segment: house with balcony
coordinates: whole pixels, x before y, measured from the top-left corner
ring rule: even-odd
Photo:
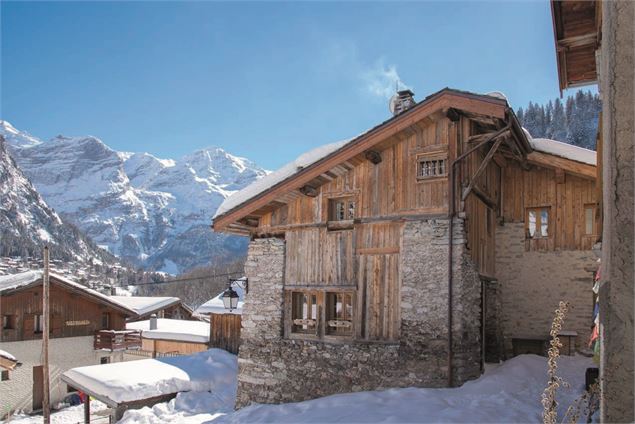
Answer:
[[[122,361],[126,350],[141,348],[140,332],[126,329],[126,319],[137,315],[134,310],[104,295],[61,276],[50,274],[49,303],[50,307],[49,328],[50,339],[49,344],[50,394],[51,405],[58,403],[67,395],[67,385],[60,380],[60,375],[67,370],[75,367]],[[43,271],[28,271],[0,277],[0,316],[2,320],[0,331],[0,350],[8,352],[19,359],[22,365],[12,370],[0,383],[0,419],[17,411],[31,412],[41,409],[43,396],[42,338],[44,321],[43,310]]]

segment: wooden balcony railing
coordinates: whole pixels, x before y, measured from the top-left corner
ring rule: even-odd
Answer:
[[[107,350],[111,351],[134,350],[141,349],[141,332],[137,330],[123,330],[119,331],[111,330],[100,330],[95,332],[94,345],[94,350]]]

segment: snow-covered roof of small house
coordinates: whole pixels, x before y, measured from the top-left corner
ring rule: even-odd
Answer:
[[[150,330],[150,320],[146,320],[127,323],[125,327],[129,330],[141,330],[143,338],[180,341],[195,343],[208,343],[210,335],[210,324],[206,322],[189,320],[185,320],[157,318],[157,329]]]
[[[15,356],[14,356],[8,352],[3,350],[0,350],[0,368],[2,369],[11,370],[15,369],[15,367],[20,365],[17,360]]]
[[[140,316],[146,315],[153,312],[158,311],[177,304],[180,303],[180,299],[176,297],[163,297],[129,296],[108,296],[113,300],[128,307],[128,308],[133,310]]]
[[[597,154],[595,151],[554,140],[542,138],[531,138],[530,143],[533,149],[537,151],[565,158],[571,160],[595,166],[597,165]]]
[[[236,386],[237,360],[236,356],[220,349],[211,349],[192,355],[155,359],[148,359],[74,368],[63,373],[62,380],[69,385],[83,391],[114,408],[119,404],[182,392],[213,392],[219,396],[235,394]]]
[[[196,309],[195,313],[200,315],[215,314],[224,314],[229,313],[238,314],[242,314],[242,311],[244,303],[244,290],[239,287],[233,287],[239,296],[239,300],[237,306],[237,308],[230,311],[224,307],[224,304],[222,299],[224,292],[219,293],[218,295],[203,304]]]
[[[34,285],[43,278],[44,271],[40,270],[31,270],[11,275],[0,276],[0,294],[16,290],[24,289]],[[118,302],[103,294],[54,273],[49,273],[51,283],[57,283],[72,289],[83,292],[97,301],[103,303],[107,304],[132,315],[136,312],[124,304]]]

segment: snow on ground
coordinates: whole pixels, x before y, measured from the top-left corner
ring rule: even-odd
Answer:
[[[314,423],[323,422],[344,423],[409,422],[483,422],[512,423],[541,422],[542,407],[540,401],[547,380],[546,367],[546,358],[534,355],[522,355],[499,365],[488,366],[484,375],[480,378],[453,389],[429,389],[409,388],[335,395],[308,401],[278,405],[255,405],[233,412],[233,398],[222,399],[213,393],[181,393],[172,401],[141,409],[128,411],[120,423],[126,424],[193,423]],[[571,384],[571,389],[560,388],[557,398],[560,403],[560,418],[570,403],[584,390],[584,369],[594,365],[589,357],[561,357],[559,361],[558,374]]]
[[[78,405],[76,406],[68,407],[56,412],[51,412],[51,424],[69,424],[84,423],[84,405]],[[106,409],[106,405],[103,403],[96,400],[92,400],[90,405],[91,409],[91,424],[107,424],[109,421],[108,416],[103,416],[94,413]],[[5,422],[7,423],[16,424],[42,424],[43,420],[42,415],[35,415],[31,416],[24,414],[13,415],[12,419]]]
[[[125,327],[129,330],[141,330],[143,338],[153,339],[172,340],[183,341],[197,343],[208,343],[210,334],[210,324],[206,322],[187,320],[183,320],[159,318],[157,321],[157,329],[150,331],[150,321],[146,320],[135,322],[127,323]]]
[[[66,371],[63,375],[81,388],[96,395],[104,396],[117,403],[144,399],[156,396],[188,391],[211,391],[216,393],[227,392],[235,395],[236,386],[237,361],[236,356],[220,349],[211,349],[192,355],[158,359],[153,359],[80,367]]]

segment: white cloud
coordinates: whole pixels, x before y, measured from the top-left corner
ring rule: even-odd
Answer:
[[[403,82],[398,73],[396,65],[384,65],[383,60],[379,60],[374,66],[363,73],[362,78],[365,82],[367,91],[376,96],[388,99],[398,90],[411,89],[408,85]]]

